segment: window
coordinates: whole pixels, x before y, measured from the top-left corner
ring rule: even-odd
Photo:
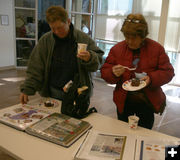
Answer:
[[[71,19],[71,21],[74,25],[76,28],[81,30],[87,34],[91,36],[92,36],[93,20],[94,16],[93,11],[94,13],[94,0],[74,0],[70,1],[72,2],[70,7],[71,9],[70,15]]]
[[[180,1],[178,0],[172,0],[174,1],[169,1],[169,10],[168,14],[167,25],[165,39],[165,48],[169,51],[180,52],[180,11],[178,7],[180,6]]]
[[[117,42],[107,41],[97,39],[96,42],[98,47],[102,49],[104,52],[103,58],[105,59],[107,57],[110,50]]]
[[[175,70],[175,76],[172,81],[171,83],[178,85],[180,85],[180,71],[178,71],[180,67],[180,31],[180,11],[178,8],[179,4],[180,6],[180,1],[178,0],[172,0],[174,1],[169,1],[169,8],[167,20],[167,24],[165,38],[165,47],[168,52],[168,55]]]
[[[171,62],[175,68],[180,67],[178,63],[180,60],[179,55],[176,54],[180,52],[180,12],[178,8],[180,4],[179,0],[118,0],[70,0],[67,2],[71,2],[69,6],[69,11],[71,19],[76,28],[83,30],[84,32],[88,34],[96,41],[98,46],[105,52],[104,59],[106,58],[112,46],[113,46],[118,42],[124,40],[124,37],[120,30],[122,26],[125,17],[130,13],[140,13],[144,15],[148,24],[149,33],[148,37],[162,44],[165,48],[170,58]],[[177,76],[176,77],[174,82],[179,83],[180,79],[177,79]],[[165,15],[162,13],[166,13],[168,12],[168,16],[162,17]],[[86,27],[84,29],[83,27],[84,22]],[[177,69],[174,70],[177,72]],[[180,76],[176,73],[179,77]],[[169,7],[169,13],[168,11]]]
[[[132,0],[100,0],[99,2],[98,0],[97,14],[95,38],[100,39],[112,41],[120,41],[124,39],[124,38],[121,32],[120,31],[123,21],[126,15],[132,12]]]
[[[140,13],[144,15],[148,24],[149,33],[148,37],[152,38],[153,40],[158,41],[159,29],[160,24],[161,8],[162,4],[162,0],[150,0],[152,1],[146,0],[134,0],[133,9],[133,13]]]
[[[65,8],[65,0],[45,0],[47,1],[42,0],[38,0],[38,39],[45,33],[49,31],[50,31],[50,29],[49,25],[46,21],[46,11],[50,6],[55,5],[59,5]]]
[[[16,42],[16,64],[18,67],[22,67],[27,66],[28,60],[31,52],[37,41],[36,32],[37,32],[36,27],[36,1],[34,0],[15,0],[15,16]]]

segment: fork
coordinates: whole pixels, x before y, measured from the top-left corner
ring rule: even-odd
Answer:
[[[122,67],[131,71],[134,70],[136,70],[136,67],[132,68],[130,68],[126,66],[122,66]]]

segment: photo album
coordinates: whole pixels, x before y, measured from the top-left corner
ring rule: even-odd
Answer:
[[[91,124],[85,121],[70,117],[66,115],[58,113],[54,113],[39,109],[30,105],[23,105],[19,104],[14,106],[3,109],[0,110],[0,122],[4,124],[19,130],[24,131],[29,134],[40,138],[57,144],[65,147],[69,147],[72,144],[80,137],[92,127]]]
[[[24,131],[27,127],[37,122],[41,119],[47,117],[50,113],[50,112],[43,110],[32,107],[34,106],[28,105],[24,105],[21,104],[17,105],[3,109],[0,110],[0,122],[15,128],[19,130],[20,130]]]
[[[54,113],[50,115],[49,116],[30,126],[26,129],[26,132],[30,134],[46,140],[63,146],[65,147],[69,147],[72,144],[86,132],[92,127],[91,124],[85,121],[74,118],[63,114],[58,113]]]

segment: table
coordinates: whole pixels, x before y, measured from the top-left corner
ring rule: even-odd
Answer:
[[[60,160],[58,159],[65,160],[72,160],[74,155],[82,142],[85,136],[85,134],[71,146],[69,148],[65,148],[59,145],[38,138],[27,134],[27,133],[20,131],[2,124],[0,124],[0,148],[9,154],[17,159],[30,160]],[[180,141],[180,139],[175,137],[170,136],[151,130],[140,127],[139,127],[135,130],[129,129],[129,128],[126,122],[120,121],[97,113],[93,113],[86,118],[84,118],[84,120],[90,122],[93,126],[93,128],[99,131],[112,133],[115,134],[130,134],[144,136],[149,136],[157,138],[161,138]],[[61,110],[56,108],[54,111],[59,111]]]

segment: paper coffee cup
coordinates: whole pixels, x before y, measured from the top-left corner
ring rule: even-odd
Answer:
[[[78,43],[78,53],[85,51],[86,51],[87,47],[87,44],[82,43]]]
[[[132,115],[128,117],[128,124],[131,129],[136,129],[138,125],[139,117],[135,116],[136,115]]]

